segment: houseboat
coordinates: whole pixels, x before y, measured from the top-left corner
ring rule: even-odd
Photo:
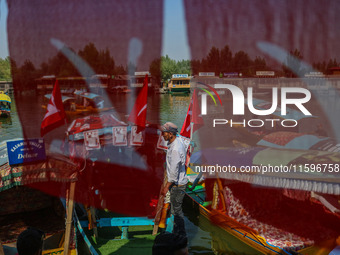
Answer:
[[[187,74],[173,74],[171,79],[168,85],[171,94],[174,93],[190,93],[190,89],[191,85],[190,86],[191,77]]]

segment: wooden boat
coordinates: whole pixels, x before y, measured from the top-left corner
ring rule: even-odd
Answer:
[[[110,83],[108,87],[108,92],[111,93],[121,93],[126,94],[131,93],[131,81],[129,76],[127,75],[117,75]]]
[[[208,149],[194,154],[192,162],[196,161],[200,165],[221,166],[229,164],[236,167],[236,172],[229,173],[205,174],[205,179],[195,187],[187,190],[189,204],[200,214],[200,218],[205,226],[213,225],[205,229],[211,233],[213,248],[216,254],[329,254],[335,246],[339,245],[340,227],[340,207],[338,203],[340,196],[340,181],[335,178],[336,174],[325,173],[321,175],[311,171],[310,166],[323,162],[330,164],[339,162],[340,157],[339,153],[323,152],[319,151],[285,150],[258,147],[256,148],[230,148]],[[301,166],[303,162],[310,171],[283,173],[262,173],[240,172],[241,167],[246,165],[253,166],[267,165]],[[193,164],[193,171],[197,165]]]
[[[70,244],[68,254],[77,254],[76,245],[75,233],[71,234],[71,239],[65,237],[68,227],[65,231],[65,210],[60,199],[42,192],[32,187],[37,183],[49,181],[65,185],[75,181],[77,167],[64,156],[58,155],[48,155],[46,160],[28,164],[9,165],[7,155],[6,141],[0,144],[0,220],[0,254],[11,255],[17,253],[16,248],[16,240],[19,234],[29,226],[38,228],[45,232],[44,247],[43,255],[64,254],[64,248],[65,240]],[[66,225],[71,227],[70,223]],[[63,171],[59,171],[62,167]]]
[[[280,132],[274,132],[264,136],[257,143],[258,146],[283,149],[292,149],[311,150],[315,150],[335,152],[339,152],[340,148],[336,139],[328,137],[320,136],[313,134],[308,134],[293,132],[288,132],[282,131]]]
[[[6,94],[2,91],[0,91],[0,117],[8,117],[10,116],[11,108],[11,98]]]
[[[99,95],[92,93],[80,91],[76,91],[75,90],[74,95],[76,99],[76,105],[77,109],[90,112],[99,112],[106,111],[112,109],[112,107],[107,107],[103,97]]]
[[[136,217],[126,216],[127,213],[120,214],[114,213],[104,209],[110,207],[115,200],[117,204],[121,204],[121,197],[128,197],[130,200],[129,194],[141,193],[140,188],[147,179],[155,178],[155,171],[136,171],[131,168],[142,165],[144,159],[137,153],[131,144],[131,128],[125,123],[121,121],[109,113],[103,113],[96,116],[92,115],[74,120],[68,128],[66,145],[74,151],[75,159],[81,158],[81,154],[87,147],[89,155],[83,165],[86,165],[86,172],[96,172],[96,176],[100,175],[100,178],[95,177],[86,184],[89,189],[87,197],[90,200],[89,204],[96,204],[97,209],[80,205],[76,211],[77,217],[77,228],[82,237],[86,248],[86,252],[93,254],[106,254],[105,250],[111,253],[118,252],[125,254],[150,254],[151,249],[155,236],[153,235],[154,217],[151,213],[143,217]],[[155,201],[148,201],[142,206],[150,208],[152,212],[156,206]],[[125,138],[118,139],[116,130],[118,127]],[[87,132],[93,132],[92,141],[88,142]],[[145,131],[145,137],[150,137],[148,126]],[[114,186],[111,180],[114,178],[118,180]],[[138,178],[131,178],[131,174],[141,177]],[[119,171],[121,175],[119,177],[114,171]],[[132,167],[126,166],[131,163]],[[100,173],[98,169],[103,170]]]
[[[153,219],[145,217],[129,217],[103,210],[91,210],[96,213],[95,222],[88,221],[88,218],[79,219],[76,213],[76,223],[77,231],[80,233],[84,243],[83,248],[83,253],[95,255],[112,253],[129,254],[150,254],[155,237],[152,233],[153,229]]]
[[[110,110],[113,107],[104,107],[104,100],[101,96],[91,93],[83,92],[77,91],[79,92],[75,92],[73,96],[68,96],[62,95],[62,100],[65,112],[67,116],[79,115],[83,115]],[[44,103],[41,107],[45,110],[50,99],[52,94],[45,94],[44,97]]]
[[[87,110],[81,109],[77,109],[75,97],[65,96],[63,94],[62,99],[63,105],[66,115],[70,116],[80,114],[84,114],[88,112]],[[43,109],[46,109],[52,94],[47,94],[45,95],[44,96],[44,103],[42,106]]]
[[[168,85],[169,90],[171,94],[178,93],[186,93],[186,94],[190,93],[191,83],[190,85],[191,78],[186,74],[173,74],[171,79]]]

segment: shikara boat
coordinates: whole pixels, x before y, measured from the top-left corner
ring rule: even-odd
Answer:
[[[104,107],[104,99],[100,96],[96,94],[78,91],[77,91],[72,95],[62,95],[62,100],[65,112],[67,116],[80,115],[85,115],[105,111],[112,109],[112,107]],[[45,110],[50,99],[52,94],[45,94],[44,97],[44,103],[42,106]]]
[[[339,152],[340,148],[339,144],[336,139],[328,137],[320,136],[313,134],[308,134],[293,132],[279,131],[281,132],[274,132],[264,136],[257,143],[258,146],[262,146],[266,147],[284,149],[290,149],[313,150],[317,150],[333,152]]]
[[[64,225],[69,225],[65,223],[65,209],[61,199],[47,194],[35,188],[36,184],[47,182],[66,187],[76,180],[77,166],[63,155],[47,155],[47,160],[26,164],[9,165],[7,154],[6,142],[0,143],[0,248],[0,254],[8,255],[17,254],[16,247],[16,241],[19,234],[28,227],[35,227],[45,232],[46,236],[44,242],[43,255],[64,254],[64,249],[65,239],[69,245],[67,254],[77,254],[76,245],[76,238],[74,230],[71,225],[69,227],[70,238],[65,238],[65,232],[67,232]]]
[[[336,246],[340,245],[340,206],[338,202],[340,197],[339,163],[340,159],[339,153],[307,150],[294,150],[253,147],[251,148],[230,148],[206,149],[193,154],[191,161],[191,173],[202,171],[200,175],[193,186],[187,190],[188,201],[192,208],[196,208],[202,222],[214,224],[212,228],[206,229],[211,232],[214,254],[329,254]],[[217,166],[224,167],[224,171],[216,172]],[[320,168],[320,164],[324,164],[328,169]],[[227,171],[227,166],[232,166],[231,171]],[[197,180],[203,175],[204,181]],[[210,167],[209,174],[206,168]],[[270,172],[268,166],[272,167]]]
[[[112,109],[112,107],[107,107],[103,97],[97,94],[86,92],[80,91],[76,91],[75,90],[74,95],[76,99],[76,103],[77,109],[82,110],[86,110],[89,112],[99,112],[106,111]]]
[[[2,91],[0,91],[0,117],[8,117],[10,116],[11,108],[11,98],[6,94]]]
[[[86,110],[77,108],[76,104],[76,100],[75,97],[69,96],[64,96],[63,94],[62,99],[62,101],[65,113],[69,116],[69,115],[73,116],[71,115],[83,114],[89,112]],[[47,94],[45,95],[44,96],[44,103],[42,106],[43,110],[47,108],[47,105],[50,99],[52,94]]]
[[[135,197],[140,195],[136,206],[148,207],[147,211],[154,211],[156,206],[155,201],[145,199],[150,196],[142,194],[147,188],[145,183],[152,178],[157,178],[154,171],[150,169],[141,171],[136,168],[145,165],[144,157],[135,151],[143,147],[131,145],[132,140],[132,127],[121,121],[110,113],[102,113],[97,115],[92,115],[74,120],[70,125],[67,132],[67,139],[66,143],[75,160],[86,166],[85,172],[95,172],[95,176],[89,178],[87,183],[88,189],[86,197],[91,200],[90,204],[96,204],[96,208],[77,204],[76,209],[76,220],[77,228],[83,239],[86,247],[86,252],[93,254],[111,254],[115,252],[123,254],[150,254],[155,235],[153,235],[154,215],[150,214],[139,217],[126,216],[132,211],[118,214],[104,208],[110,208],[109,203],[121,204],[125,196],[127,201],[131,201],[131,193]],[[148,126],[145,131],[145,143],[150,136]],[[125,202],[121,206],[133,207]],[[88,155],[85,160],[83,156],[85,150]],[[144,191],[139,191],[142,186]]]

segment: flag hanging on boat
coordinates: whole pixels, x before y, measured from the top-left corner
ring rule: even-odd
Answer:
[[[143,87],[137,98],[134,106],[133,109],[130,114],[128,120],[129,121],[137,125],[139,129],[141,129],[145,128],[146,124],[147,104],[148,84],[148,76],[146,73],[143,85]]]
[[[186,117],[181,130],[180,135],[188,138],[192,139],[192,134],[204,124],[200,112],[198,104],[197,96],[196,92],[197,93],[196,89],[195,89],[188,109]],[[186,157],[185,166],[188,167],[190,162],[190,158],[194,148],[191,144],[190,144],[187,149]],[[193,129],[192,131],[191,133],[191,129]]]
[[[193,133],[203,125],[203,120],[201,116],[197,98],[197,94],[196,89],[195,89],[188,109],[186,117],[181,130],[180,135],[189,138],[191,138],[191,127],[193,126]],[[190,124],[192,123],[193,125]]]
[[[63,125],[66,123],[66,115],[63,106],[61,94],[58,82],[58,80],[56,80],[53,90],[52,95],[47,106],[47,111],[41,124],[41,128],[40,130],[41,136],[43,136],[47,133],[54,129]]]

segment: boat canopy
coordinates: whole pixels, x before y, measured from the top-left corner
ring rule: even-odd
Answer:
[[[6,94],[1,91],[0,92],[0,102],[4,102],[11,103],[11,98]]]
[[[101,96],[96,94],[87,92],[79,91],[75,91],[74,93],[75,95],[83,97],[88,99],[101,98],[102,98]]]
[[[62,102],[64,103],[69,100],[75,100],[75,98],[73,97],[66,96],[62,96]],[[50,99],[52,95],[53,94],[48,94],[44,95],[45,98]]]
[[[63,155],[59,154],[48,154],[46,160],[37,162],[10,166],[9,163],[7,149],[7,141],[5,141],[0,143],[0,192],[12,188],[12,187],[35,183],[52,181],[53,182],[69,182],[76,181],[77,175],[78,166],[74,163],[67,157]]]
[[[98,116],[88,116],[83,118],[79,118],[73,121],[69,127],[68,130],[69,138],[72,140],[77,140],[84,139],[83,131],[94,130],[98,130],[100,136],[101,135],[109,133],[112,133],[112,127],[119,126],[127,126],[127,124],[117,119],[113,114],[109,113],[105,113]]]

